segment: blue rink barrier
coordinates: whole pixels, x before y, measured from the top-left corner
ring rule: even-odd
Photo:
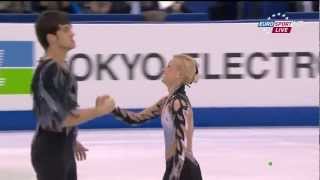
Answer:
[[[145,23],[145,17],[141,14],[70,14],[70,20],[74,23],[78,22],[95,23],[105,23],[105,24],[118,22],[119,23]],[[267,18],[257,19],[251,19],[248,17],[243,19],[237,20],[230,20],[210,21],[209,17],[207,13],[175,13],[171,14],[168,14],[165,19],[162,23],[183,22],[198,22],[196,23],[203,22],[225,22],[229,23],[258,22],[266,19]],[[0,23],[34,23],[40,14],[6,14],[0,13]],[[309,13],[305,12],[286,12],[290,20],[308,20],[319,21],[319,12],[313,12]],[[156,23],[161,23],[160,21]]]
[[[254,126],[315,126],[319,125],[319,107],[313,106],[308,107],[222,107],[194,108],[195,126],[200,127],[211,127]],[[36,119],[31,111],[0,111],[0,130],[31,130],[35,128]],[[89,122],[80,126],[82,128],[130,128],[132,127],[116,119],[112,116],[108,115]],[[34,21],[36,17],[35,15],[31,15],[19,16],[11,15],[11,21],[10,20],[9,16],[4,15],[0,15],[0,22],[24,22]],[[89,16],[93,19],[88,19],[89,15],[84,15],[82,16],[73,16],[81,19],[72,19],[76,21],[85,21],[85,23],[96,23],[94,21],[104,21],[103,16],[95,15],[97,16]],[[119,17],[124,18],[121,20],[129,21],[137,23],[141,23],[141,16],[119,16],[118,15],[110,16],[108,14],[108,18],[115,18],[120,22]],[[156,119],[135,127],[150,128],[156,128],[161,127],[159,119]],[[260,21],[256,19],[254,20],[224,21],[217,21],[212,23],[237,23],[256,22]],[[317,21],[319,20],[312,19],[312,21]],[[131,17],[136,18],[134,21]],[[109,22],[101,22],[108,24]],[[136,111],[140,109],[132,109]],[[179,15],[175,17],[181,17]]]
[[[225,127],[258,126],[315,126],[319,125],[319,107],[224,107],[222,108],[194,108],[194,116],[195,120],[194,122],[196,127]],[[0,111],[0,130],[31,130],[35,128],[35,117],[31,111]],[[131,128],[133,127],[116,119],[112,115],[108,115],[96,119],[80,126],[80,128],[90,129],[109,128]],[[144,124],[136,126],[138,128],[157,128],[161,127],[160,120],[158,119],[148,121]],[[133,111],[138,111],[142,109],[130,109]]]
[[[123,14],[70,14],[69,16],[71,21],[84,21],[88,22],[93,21],[132,21],[132,22],[139,21],[144,21],[144,16],[140,14],[141,15]],[[40,14],[0,14],[0,22],[3,23],[34,23],[37,19],[39,15]]]
[[[71,21],[74,22],[87,22],[91,23],[100,22],[106,23],[111,22],[125,22],[129,23],[136,22],[144,22],[145,18],[142,14],[70,14],[69,16]],[[176,13],[172,14],[167,15],[165,20],[168,21],[181,21],[185,22],[192,21],[196,22],[201,21],[207,21],[209,20],[208,15],[207,13]],[[37,19],[39,15],[40,14],[1,14],[0,12],[0,23],[34,23]]]
[[[290,20],[291,19],[300,19],[298,20],[310,19],[319,20],[319,12],[288,12],[286,13]]]

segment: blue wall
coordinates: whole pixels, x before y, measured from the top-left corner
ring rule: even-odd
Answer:
[[[319,125],[319,107],[245,107],[241,108],[235,107],[233,108],[194,108],[195,126],[200,127],[221,127],[244,126],[314,126]],[[31,111],[0,111],[0,130],[31,130],[35,128],[35,117]],[[108,116],[101,117],[80,126],[82,128],[125,128],[132,127],[116,119],[112,116],[108,115]],[[152,128],[157,127],[161,127],[159,119],[155,119],[136,127]],[[139,109],[134,109],[135,111]]]
[[[195,125],[199,127],[218,126],[314,126],[319,125],[319,107],[313,106],[315,107],[248,107],[216,108],[194,108],[195,118]],[[0,111],[0,130],[30,130],[35,128],[35,123],[36,121],[31,111]],[[143,22],[143,16],[139,15],[88,15],[72,15],[71,18],[74,21],[84,21],[87,23],[98,23],[98,21],[104,21],[101,23],[106,23],[106,21],[122,21],[122,23],[127,21],[134,22]],[[122,128],[131,127],[115,119],[111,116],[106,116],[97,119],[85,124],[81,125],[81,128]],[[0,14],[0,22],[32,22],[36,19],[37,15],[26,15]],[[187,21],[186,18],[191,21],[194,20],[195,22],[206,21],[208,17],[201,14],[195,14],[192,16],[188,16],[188,14],[181,15],[173,14],[171,18],[172,21]],[[160,127],[160,122],[158,118],[138,127]],[[292,13],[293,18],[298,18],[302,15]],[[244,22],[242,21],[220,21],[229,23],[234,22]],[[317,16],[303,17],[313,19]],[[171,20],[169,16],[167,20]],[[257,22],[260,20],[252,20]]]

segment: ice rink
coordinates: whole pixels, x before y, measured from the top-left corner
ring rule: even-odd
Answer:
[[[194,154],[200,164],[204,180],[319,180],[319,129],[315,127],[282,127],[262,128],[196,128],[194,135]],[[105,129],[103,130],[80,130],[79,135],[79,139],[89,150],[86,161],[78,162],[78,180],[161,180],[165,169],[164,150],[164,142],[162,129]],[[0,180],[35,180],[35,175],[32,168],[30,160],[30,145],[33,134],[33,131],[14,131],[9,132],[0,132]]]

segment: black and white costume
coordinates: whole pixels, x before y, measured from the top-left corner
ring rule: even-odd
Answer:
[[[76,142],[77,127],[67,128],[63,126],[64,119],[69,115],[74,113],[73,111],[78,107],[77,98],[77,84],[75,78],[67,69],[51,59],[41,60],[36,70],[32,82],[33,108],[37,121],[37,128],[32,142],[31,151],[31,156],[32,164],[37,176],[38,180],[77,180],[76,164],[74,156],[74,146]]]
[[[125,122],[131,124],[140,124],[156,117],[161,116],[161,123],[164,130],[166,158],[166,171],[162,180],[200,180],[202,179],[200,167],[193,155],[192,150],[193,124],[193,115],[192,108],[184,89],[184,84],[171,95],[160,100],[154,105],[146,109],[139,113],[131,112],[117,107],[113,112],[113,114],[121,119]]]

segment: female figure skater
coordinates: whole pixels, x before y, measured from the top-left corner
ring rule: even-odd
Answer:
[[[114,103],[111,97],[103,96],[96,98],[96,107],[85,109],[78,109],[77,96],[77,84],[75,78],[68,69],[65,60],[67,52],[75,47],[75,43],[73,39],[74,34],[68,18],[67,14],[59,11],[49,11],[41,14],[35,25],[37,37],[45,51],[46,55],[40,62],[35,71],[33,78],[31,87],[33,96],[33,110],[37,119],[37,126],[31,147],[31,156],[32,164],[37,176],[37,180],[77,180],[77,175],[75,157],[80,160],[85,159],[85,149],[80,143],[76,141],[77,125],[79,124],[111,112],[114,108]]]
[[[163,177],[163,180],[202,180],[200,167],[193,155],[192,149],[193,127],[193,111],[189,100],[185,92],[185,86],[188,86],[198,80],[198,69],[197,64],[194,59],[186,55],[175,55],[165,69],[162,81],[168,88],[169,95],[159,100],[157,103],[150,107],[145,109],[141,112],[137,113],[132,112],[116,107],[113,113],[116,117],[118,117],[125,122],[131,124],[138,124],[143,123],[150,119],[154,118],[160,115],[161,117],[161,123],[164,129],[165,143],[166,170]]]

